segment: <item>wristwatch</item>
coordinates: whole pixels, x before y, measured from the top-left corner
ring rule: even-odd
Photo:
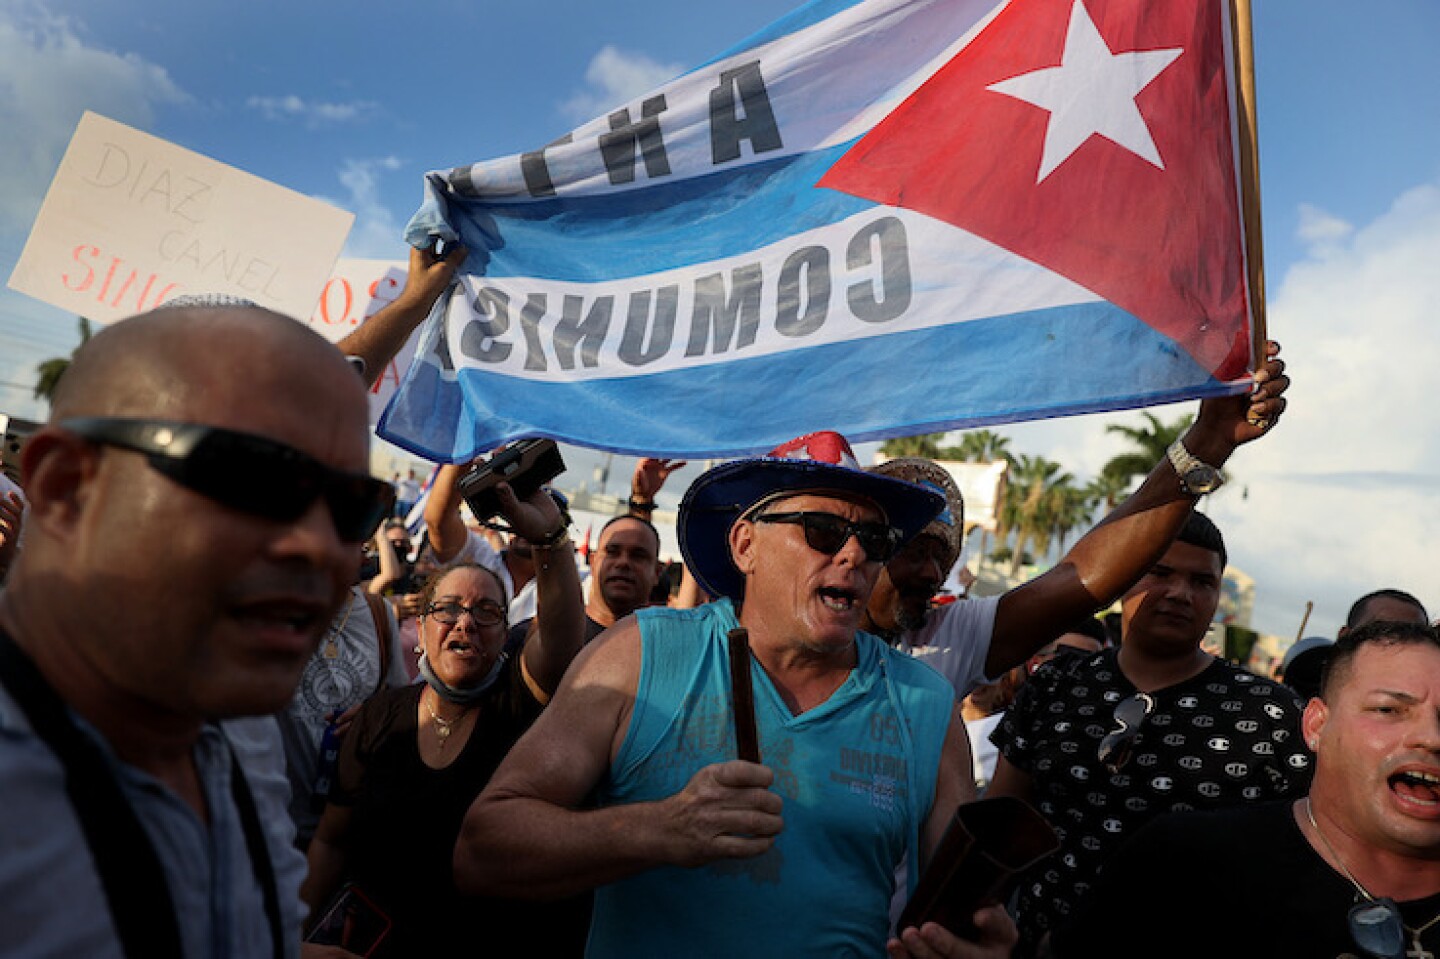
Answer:
[[[1183,491],[1190,495],[1201,496],[1212,492],[1219,488],[1225,481],[1219,469],[1202,461],[1190,453],[1178,438],[1167,448],[1167,457],[1178,475]]]

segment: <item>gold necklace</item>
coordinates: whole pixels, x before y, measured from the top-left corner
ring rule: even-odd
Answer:
[[[1343,874],[1356,890],[1369,902],[1375,902],[1376,898],[1352,875],[1341,857],[1320,828],[1313,812],[1313,805],[1308,795],[1305,800],[1307,818],[1312,828]],[[1423,933],[1440,921],[1440,914],[1418,927],[1411,927],[1401,919],[1401,926],[1411,935],[1411,947],[1406,954],[1411,959],[1435,959],[1435,955],[1424,948],[1420,938]]]
[[[439,748],[443,751],[453,730],[454,726],[463,720],[468,713],[468,709],[453,719],[445,719],[439,715],[431,705],[426,695],[422,691],[422,701],[433,720]]]
[[[327,631],[325,643],[322,653],[323,657],[328,660],[335,660],[339,657],[338,637],[348,622],[354,607],[354,597],[353,592],[347,592],[345,612],[343,617],[338,624],[332,623]]]

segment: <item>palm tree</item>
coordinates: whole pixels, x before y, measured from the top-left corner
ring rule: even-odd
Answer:
[[[1044,458],[1021,455],[1013,468],[1001,510],[1001,530],[996,541],[1004,542],[1013,533],[1011,576],[1018,575],[1021,561],[1031,545],[1037,554],[1044,554],[1052,534],[1048,516],[1047,496],[1054,487],[1073,486],[1073,477],[1063,472],[1061,464]]]
[[[960,445],[940,449],[941,458],[958,460],[962,462],[987,463],[1003,460],[1008,463],[1013,463],[1013,457],[1009,450],[1009,438],[985,429],[963,432]],[[982,565],[986,558],[989,532],[982,527],[978,556]],[[1000,483],[1005,484],[1003,476]]]
[[[1112,511],[1120,500],[1127,494],[1131,478],[1114,473],[1107,473],[1103,471],[1093,478],[1086,488],[1092,499],[1094,505],[1104,505],[1106,513]]]
[[[1100,502],[1090,487],[1076,487],[1067,483],[1052,487],[1048,514],[1052,530],[1057,542],[1059,552],[1064,553],[1068,536],[1077,529],[1092,523],[1095,508]]]
[[[48,404],[52,399],[61,379],[70,366],[76,351],[90,339],[92,332],[90,321],[84,317],[78,317],[80,341],[69,357],[58,357],[41,362],[37,368],[37,381],[33,394],[35,399],[44,399]]]
[[[1117,433],[1125,437],[1134,446],[1132,450],[1118,455],[1106,463],[1101,472],[1128,490],[1135,476],[1145,476],[1164,457],[1169,446],[1183,435],[1193,421],[1195,415],[1187,413],[1168,425],[1150,412],[1141,412],[1147,425],[1136,427],[1119,424],[1106,425],[1106,432]]]
[[[1002,460],[1014,462],[1009,449],[1010,438],[987,430],[982,429],[964,432],[959,445],[941,451],[949,458],[957,459],[963,462],[987,463]]]
[[[945,437],[945,433],[934,433],[905,437],[899,437],[886,440],[881,444],[880,452],[887,457],[920,457],[936,459],[940,456],[939,444]]]

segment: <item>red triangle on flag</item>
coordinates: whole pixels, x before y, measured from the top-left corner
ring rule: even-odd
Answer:
[[[1225,0],[1013,0],[977,37],[844,155],[819,181],[819,185],[943,220],[1075,281],[1178,342],[1197,362],[1223,382],[1245,376],[1251,350],[1242,232],[1225,44]],[[1049,84],[1049,100],[1033,93],[1036,84]],[[1129,81],[1139,92],[1114,93]]]

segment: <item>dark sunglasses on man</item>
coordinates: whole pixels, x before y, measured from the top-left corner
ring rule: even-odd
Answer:
[[[394,492],[390,485],[367,475],[342,472],[326,466],[305,453],[271,439],[212,426],[160,420],[90,417],[61,420],[58,426],[92,442],[144,454],[150,466],[173,481],[224,506],[268,520],[292,522],[302,517],[319,497],[326,501],[339,539],[357,544],[370,538],[393,507]]]
[[[791,524],[802,526],[807,546],[830,557],[839,552],[852,535],[856,538],[869,561],[884,563],[894,556],[900,544],[902,533],[888,524],[877,522],[852,522],[839,515],[818,511],[765,513],[752,518],[755,523]]]

